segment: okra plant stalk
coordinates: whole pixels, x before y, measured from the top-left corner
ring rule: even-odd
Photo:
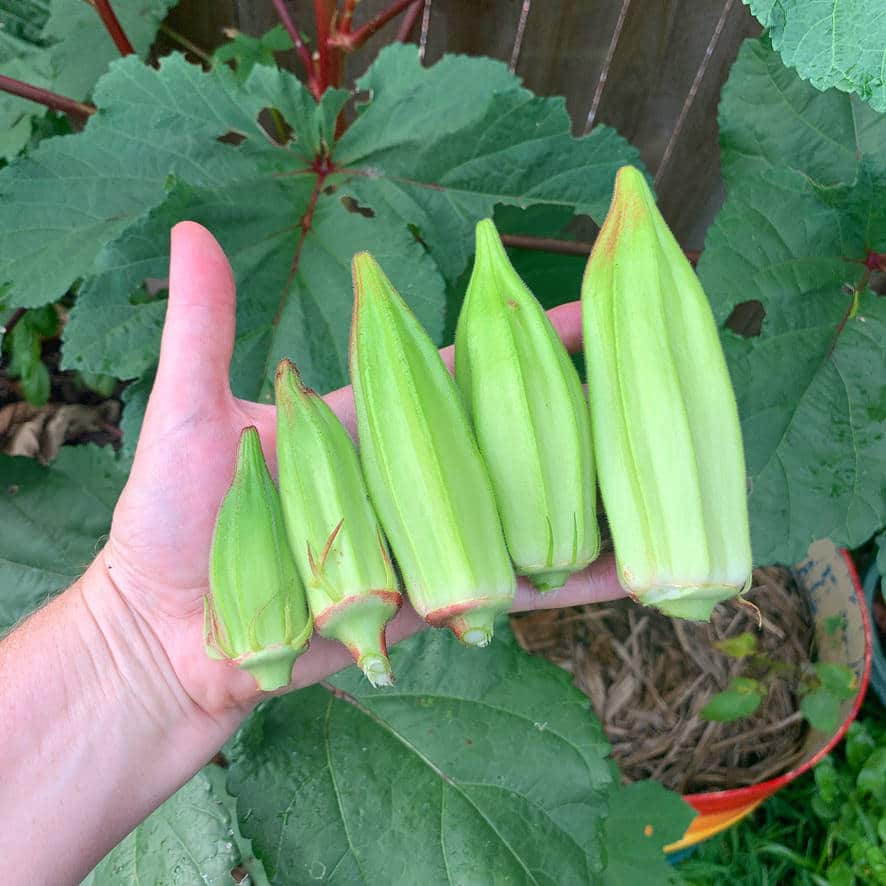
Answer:
[[[386,543],[369,499],[353,441],[334,413],[317,393],[305,387],[295,366],[288,360],[281,361],[276,372],[277,450],[280,489],[288,537],[305,590],[318,634],[338,640],[348,648],[359,667],[374,686],[390,685],[393,680],[385,642],[385,625],[395,615],[402,602]]]
[[[489,479],[456,386],[432,341],[369,253],[359,253],[353,260],[355,299],[350,348],[351,371],[362,462],[370,494],[399,565],[412,606],[433,626],[449,627],[466,646],[484,646],[492,640],[495,615],[509,609],[515,590],[515,576],[507,553]]]
[[[509,552],[519,574],[526,575],[537,589],[545,591],[561,587],[572,573],[586,567],[599,552],[599,533],[596,514],[596,487],[588,407],[576,369],[544,310],[513,268],[491,219],[484,219],[476,227],[476,258],[456,330],[455,351],[456,378],[472,418],[479,447],[490,474]]]
[[[697,277],[661,215],[646,180],[637,169],[625,165],[617,175],[612,203],[588,262],[582,289],[584,342],[593,433],[599,482],[615,546],[620,582],[636,598],[673,616],[707,621],[716,603],[743,592],[750,584],[751,564],[744,455],[736,402],[711,309]]]
[[[221,504],[213,535],[209,565],[210,597],[204,600],[204,636],[207,655],[230,660],[251,673],[261,689],[270,691],[289,684],[294,660],[306,650],[312,630],[303,584],[299,578],[286,535],[279,495],[266,465],[256,427],[246,427],[241,435],[233,481]]]

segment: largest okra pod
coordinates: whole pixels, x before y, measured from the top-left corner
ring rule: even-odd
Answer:
[[[596,489],[588,407],[576,369],[543,309],[512,267],[492,220],[486,218],[476,225],[476,260],[456,331],[456,378],[472,417],[479,447],[489,469],[509,551],[519,574],[525,574],[540,591],[561,587],[570,574],[583,568],[599,553],[599,535],[596,514]]]
[[[713,316],[700,283],[657,208],[651,191],[640,171],[627,165],[618,172],[611,207],[595,244],[585,274],[582,297],[589,394],[598,477],[615,547],[621,583],[636,597],[670,615],[699,620],[708,619],[715,604],[741,592],[750,585],[751,565],[744,456],[736,403]]]
[[[509,609],[515,590],[515,577],[507,553],[488,475],[479,453],[460,396],[432,341],[371,256],[361,252],[353,260],[355,300],[350,350],[351,369],[362,462],[370,494],[399,564],[412,605],[431,625],[450,627],[466,646],[484,646],[491,640],[495,615]]]

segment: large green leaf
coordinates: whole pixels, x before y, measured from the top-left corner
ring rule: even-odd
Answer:
[[[879,111],[886,112],[886,12],[881,4],[867,0],[744,0],[754,14],[769,31],[769,37],[787,65],[795,67],[799,75],[822,91],[834,87],[845,92],[857,93]]]
[[[49,15],[49,0],[0,0],[0,74],[46,89],[51,85],[52,73],[50,59],[41,35]],[[45,107],[0,92],[0,160],[8,160],[18,154],[27,144],[31,136],[33,117],[43,115]]]
[[[94,7],[82,0],[54,0],[50,3],[39,0],[0,0],[0,73],[77,100],[85,100],[99,78],[120,55]],[[0,92],[0,159],[11,159],[28,144],[35,119],[43,116],[46,110],[43,105]],[[160,23],[177,0],[127,0],[113,5],[123,29],[138,54],[145,57]]]
[[[21,50],[33,46],[40,46],[42,41],[42,33],[50,14],[50,0],[0,0],[0,60],[5,60]]]
[[[503,625],[492,646],[475,656],[447,634],[428,630],[391,650],[398,683],[392,691],[376,692],[353,667],[339,674],[328,687],[316,686],[270,702],[257,712],[239,739],[227,785],[238,800],[238,818],[273,883],[477,883],[588,884],[602,865],[600,831],[610,777],[605,757],[607,746],[585,698],[555,666],[521,652]]]
[[[206,77],[179,56],[171,56],[157,73],[133,57],[117,61],[97,88],[95,99],[102,111],[91,118],[83,134],[44,141],[32,155],[0,172],[0,278],[12,283],[11,303],[27,307],[47,303],[66,291],[77,278],[92,271],[97,253],[166,199],[165,185],[169,174],[186,175],[195,186],[212,187],[219,181],[238,181],[253,174],[261,155],[270,153],[265,135],[255,119],[256,99],[242,96],[231,72],[221,71]],[[229,131],[241,132],[250,137],[239,149],[214,140]]]
[[[709,232],[699,272],[721,325],[741,302],[758,301],[766,313],[759,336],[744,340],[726,331],[725,344],[741,415],[751,487],[750,498],[753,551],[757,563],[792,562],[802,558],[811,539],[828,536],[838,543],[854,547],[886,523],[886,301],[865,289],[868,250],[886,250],[886,171],[872,135],[876,122],[856,132],[838,152],[841,164],[827,165],[826,137],[815,147],[812,133],[841,132],[833,115],[857,113],[849,98],[831,93],[818,97],[764,47],[750,43],[734,67],[720,110],[724,164],[728,172],[728,199]],[[773,119],[773,142],[755,135],[757,106]],[[785,101],[793,108],[792,124],[774,122]],[[860,293],[857,313],[851,314],[855,289]]]
[[[92,5],[82,0],[52,0],[50,17],[43,32],[43,39],[52,42],[50,52],[54,74],[53,91],[78,99],[86,98],[109,64],[119,57],[120,53]],[[125,0],[112,4],[121,26],[137,54],[144,58],[153,41],[160,23],[178,0]]]
[[[618,784],[619,773],[614,766],[613,776],[614,780],[609,797],[609,811],[606,823],[607,866],[601,881],[606,886],[661,886],[682,882],[663,851],[663,847],[682,838],[696,813],[680,796],[654,781],[645,781],[627,785]]]
[[[444,331],[445,287],[462,274],[473,250],[473,226],[499,204],[551,207],[601,218],[608,202],[614,170],[637,154],[611,130],[600,128],[584,139],[573,139],[562,100],[535,98],[503,65],[485,59],[447,58],[427,70],[420,65],[415,47],[386,48],[362,83],[371,98],[342,140],[333,145],[334,122],[347,94],[329,91],[319,106],[293,75],[258,65],[245,84],[223,66],[207,74],[173,55],[156,72],[128,59],[115,64],[95,92],[100,110],[81,135],[47,143],[28,161],[0,174],[0,193],[10,225],[0,237],[0,276],[12,281],[16,304],[39,304],[68,287],[80,275],[87,278],[66,332],[64,366],[126,377],[141,376],[154,361],[163,303],[132,296],[146,276],[163,277],[167,261],[169,226],[185,216],[208,224],[231,256],[239,288],[238,335],[233,371],[235,390],[245,397],[268,397],[273,369],[282,355],[296,359],[309,383],[323,391],[346,382],[346,346],[351,307],[350,258],[360,248],[373,251],[437,341]],[[278,145],[257,123],[260,111],[275,107],[294,131],[289,145]],[[240,136],[237,146],[218,140],[232,132]]]
[[[820,92],[784,65],[776,53],[761,40],[747,40],[743,44],[722,92],[719,121],[723,173],[728,185],[748,179],[767,168],[778,167],[795,169],[822,185],[848,184],[856,180],[862,156],[871,169],[881,173],[886,169],[886,115],[878,114],[857,98],[835,90]]]
[[[93,558],[102,539],[108,531],[114,506],[125,479],[125,468],[118,461],[112,449],[89,446],[63,447],[56,461],[46,468],[31,459],[0,455],[0,523],[3,527],[0,545],[0,635],[20,618],[54,593],[68,585],[84,571]]]
[[[241,863],[241,855],[235,839],[234,824],[222,794],[215,786],[210,772],[202,770],[156,810],[103,859],[83,882],[83,886],[121,886],[125,884],[174,884],[178,886],[230,886],[234,881],[230,872]]]
[[[352,185],[360,197],[371,205],[385,201],[417,228],[449,281],[462,272],[473,252],[473,227],[477,219],[491,215],[495,204],[567,206],[573,213],[587,214],[600,223],[608,209],[614,173],[625,162],[636,163],[639,155],[607,127],[598,127],[584,138],[574,140],[563,98],[539,98],[521,87],[504,66],[489,59],[448,56],[431,68],[422,68],[415,47],[400,44],[385,51],[357,85],[371,94],[371,100],[337,146],[335,160],[356,174]]]

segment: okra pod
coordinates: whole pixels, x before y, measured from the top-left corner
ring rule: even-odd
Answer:
[[[350,348],[351,372],[359,433],[360,455],[370,494],[399,565],[410,600],[421,616],[433,626],[448,627],[468,646],[485,646],[492,638],[495,615],[509,609],[515,590],[515,577],[506,550],[489,479],[457,389],[434,344],[373,258],[362,252],[353,259],[355,299]]]
[[[627,165],[618,172],[611,207],[591,253],[582,285],[583,327],[594,446],[600,486],[615,546],[620,581],[632,595],[672,616],[707,621],[716,603],[742,593],[750,584],[751,564],[744,456],[735,398],[711,309],[698,279],[658,209],[648,183],[638,170]]]
[[[280,489],[287,532],[318,634],[343,642],[373,686],[390,685],[392,677],[385,639],[385,626],[402,604],[388,550],[366,488],[354,443],[337,417],[318,394],[306,387],[293,363],[284,359],[278,366],[275,383],[277,415],[277,453]]]
[[[228,659],[250,672],[262,690],[273,690],[289,684],[294,660],[306,650],[312,627],[303,587],[287,540],[279,494],[268,471],[256,427],[247,427],[241,432],[234,478],[220,506],[212,540],[209,569],[210,597],[204,599],[204,637],[207,654],[215,658]]]

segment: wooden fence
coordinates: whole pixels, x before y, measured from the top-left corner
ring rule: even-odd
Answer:
[[[432,63],[448,52],[488,55],[508,62],[529,88],[543,95],[564,95],[577,134],[597,122],[613,126],[640,149],[644,162],[654,175],[663,212],[686,249],[701,249],[705,230],[722,202],[716,116],[720,90],[743,39],[760,33],[742,0],[460,0],[422,0],[423,8],[409,39],[421,45],[426,63]],[[185,0],[171,15],[170,25],[207,49],[223,41],[223,27],[234,27],[257,36],[278,22],[270,0]],[[398,19],[377,33],[349,62],[347,76],[350,83],[372,60],[379,49],[397,34]],[[314,17],[312,0],[289,0],[288,6],[299,27],[311,34]],[[389,5],[390,0],[361,0],[354,25],[367,20]],[[290,67],[300,70],[293,53]]]

